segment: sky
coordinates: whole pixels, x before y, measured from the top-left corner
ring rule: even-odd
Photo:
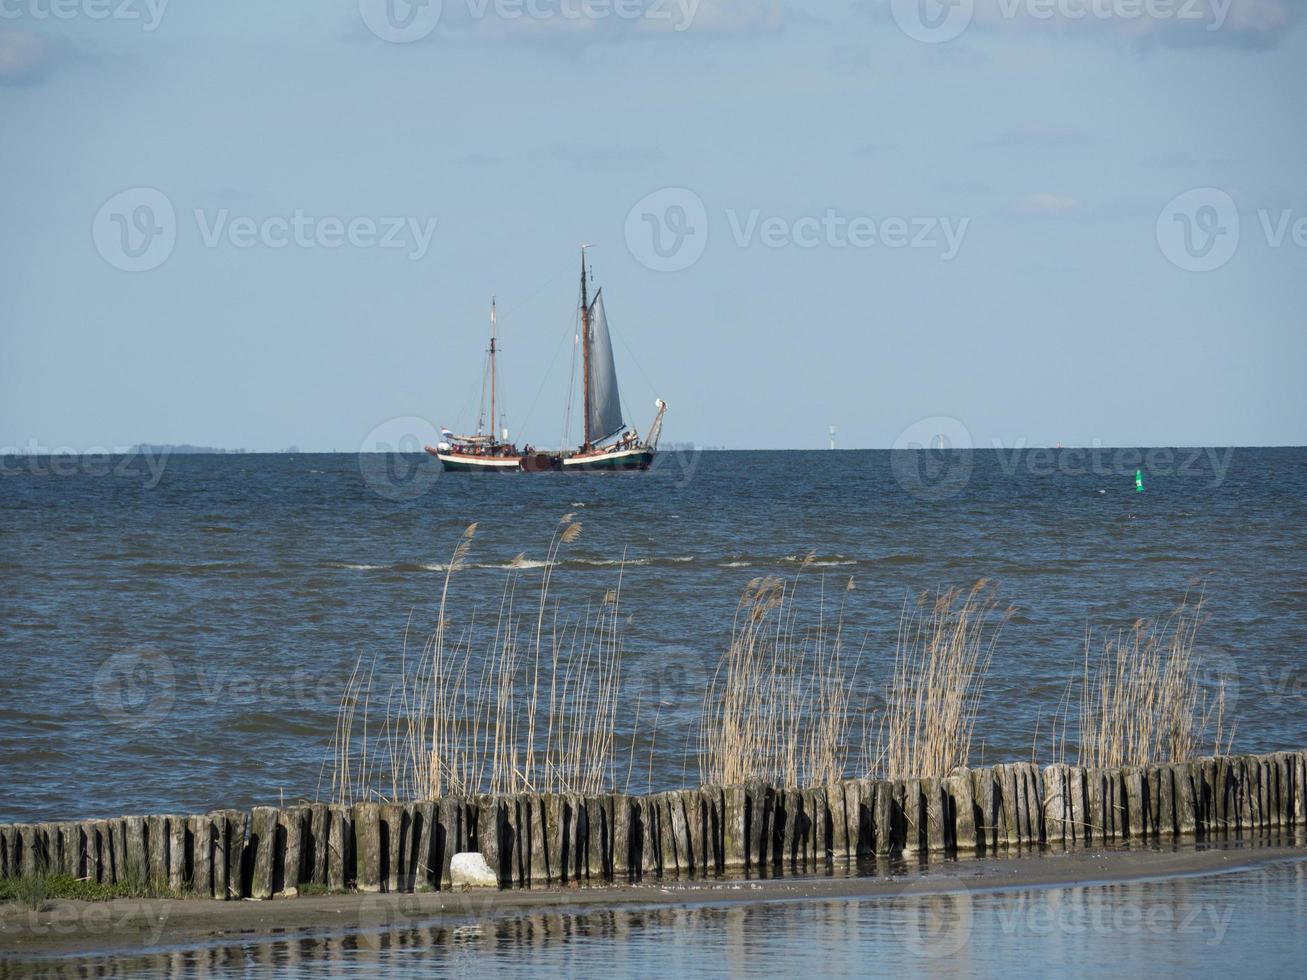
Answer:
[[[824,448],[833,424],[841,448],[903,447],[942,433],[955,445],[1302,445],[1307,443],[1307,126],[1307,5],[1291,0],[512,0],[225,0],[0,0],[0,446],[11,451],[119,449],[139,442],[348,452],[423,441],[440,426],[475,426],[492,296],[498,301],[503,419],[516,439],[559,446],[564,433],[582,242],[607,303],[628,422],[646,429],[659,396],[669,404],[664,440],[739,448]]]

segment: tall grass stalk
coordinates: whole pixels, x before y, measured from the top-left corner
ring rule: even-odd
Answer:
[[[798,582],[768,576],[750,581],[737,606],[730,643],[707,687],[700,719],[700,774],[704,784],[729,785],[756,778],[781,781],[787,785],[815,785],[842,778],[845,768],[849,725],[848,696],[850,680],[842,660],[843,596],[834,623],[827,623],[824,585],[815,626],[800,632],[794,600]],[[853,589],[850,579],[844,595]]]
[[[621,689],[620,572],[617,586],[578,620],[565,622],[550,597],[551,576],[562,548],[576,541],[582,528],[569,514],[558,524],[548,546],[538,597],[529,615],[518,611],[518,574],[509,575],[499,599],[496,620],[480,629],[474,619],[454,637],[449,619],[450,582],[467,564],[477,525],[466,529],[445,570],[435,628],[416,657],[410,655],[407,630],[400,658],[399,680],[391,687],[377,750],[369,751],[366,727],[375,663],[365,678],[358,664],[341,700],[331,758],[333,799],[343,803],[366,798],[429,800],[451,794],[541,792],[597,794],[613,787],[616,780],[615,729]],[[361,707],[363,733],[355,736]],[[483,641],[484,657],[473,655]]]
[[[950,589],[934,596],[922,595],[914,605],[905,604],[901,616],[892,674],[884,690],[884,707],[877,727],[864,728],[864,768],[873,775],[888,779],[942,777],[970,759],[976,712],[998,637],[1014,609],[1000,610],[997,591],[984,579],[968,590]],[[869,735],[875,730],[874,748]]]
[[[1096,657],[1092,651],[1092,635],[1087,636],[1080,692],[1078,764],[1087,767],[1117,767],[1195,758],[1206,743],[1215,754],[1229,751],[1234,733],[1226,730],[1224,684],[1211,693],[1202,684],[1193,648],[1203,617],[1203,599],[1191,602],[1187,596],[1177,609],[1159,624],[1138,620],[1130,630],[1107,637]]]

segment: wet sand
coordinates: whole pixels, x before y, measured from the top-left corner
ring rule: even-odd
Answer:
[[[883,899],[944,893],[962,888],[979,893],[1008,889],[1130,881],[1219,873],[1287,859],[1307,859],[1307,842],[1299,836],[1271,844],[1224,842],[1168,848],[1116,847],[1048,851],[914,864],[892,863],[892,874],[834,874],[763,879],[668,880],[631,885],[502,891],[436,892],[413,895],[351,894],[235,902],[188,900],[122,900],[104,903],[53,901],[37,913],[10,903],[0,906],[0,962],[51,956],[143,952],[403,929],[442,924],[453,925],[555,911],[678,906],[719,906],[822,899]]]

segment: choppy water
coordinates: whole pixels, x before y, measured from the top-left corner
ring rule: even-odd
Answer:
[[[1307,862],[1295,859],[1212,875],[1146,881],[984,891],[928,880],[905,883],[902,894],[873,898],[807,899],[748,904],[549,911],[491,919],[472,914],[436,921],[417,918],[402,925],[345,934],[237,944],[215,943],[202,948],[142,955],[79,956],[40,962],[0,962],[0,977],[57,976],[95,977],[268,976],[276,977],[471,976],[831,976],[902,975],[1009,977],[1079,976],[1103,971],[1130,976],[1207,976],[1244,973],[1251,967],[1262,977],[1301,977],[1301,924],[1307,913]]]
[[[1169,611],[1187,590],[1206,588],[1209,617],[1199,648],[1208,676],[1226,679],[1241,750],[1258,751],[1307,745],[1307,450],[1079,454],[773,453],[666,453],[648,475],[491,477],[439,475],[432,460],[341,455],[171,456],[157,478],[145,461],[6,459],[0,483],[0,695],[0,820],[65,819],[130,812],[187,811],[313,796],[334,725],[339,693],[359,655],[398,657],[406,622],[430,629],[448,555],[468,522],[480,522],[468,570],[455,577],[454,619],[495,613],[509,564],[522,552],[528,557],[519,588],[531,592],[552,528],[572,511],[585,528],[556,571],[554,596],[575,612],[620,581],[625,627],[625,690],[657,706],[659,728],[650,766],[647,745],[637,743],[634,790],[695,781],[694,729],[705,680],[726,643],[740,590],[760,573],[798,574],[801,558],[814,554],[800,586],[812,609],[821,589],[842,598],[849,578],[844,637],[852,649],[865,645],[857,684],[880,684],[905,595],[989,577],[1020,610],[1002,635],[977,728],[986,761],[1029,757],[1037,721],[1043,730],[1082,660],[1086,627],[1114,628]],[[1146,470],[1147,493],[1133,492],[1136,467]],[[133,676],[135,687],[104,683]]]

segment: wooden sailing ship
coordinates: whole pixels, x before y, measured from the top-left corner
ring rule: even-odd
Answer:
[[[649,469],[654,460],[667,406],[660,398],[655,401],[657,413],[646,437],[624,422],[614,357],[602,291],[589,299],[589,272],[583,246],[580,297],[583,441],[576,450],[541,451],[528,445],[519,450],[497,415],[497,363],[498,346],[496,305],[492,302],[490,340],[480,416],[475,435],[457,436],[444,428],[439,446],[426,448],[449,471],[472,472],[594,472]],[[489,409],[489,432],[485,431],[487,397]]]

